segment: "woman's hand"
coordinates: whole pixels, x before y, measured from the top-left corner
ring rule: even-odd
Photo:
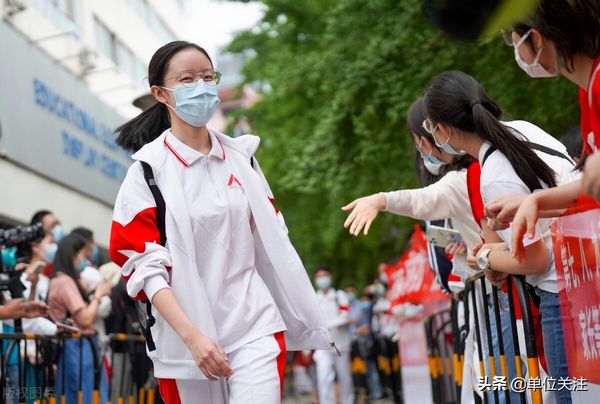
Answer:
[[[531,194],[524,199],[515,216],[512,225],[512,248],[513,256],[519,263],[526,259],[526,252],[523,243],[523,238],[525,235],[529,238],[533,238],[535,235],[535,228],[539,215],[539,209],[536,194]]]
[[[480,244],[475,245],[472,250],[468,253],[467,258],[467,264],[471,269],[479,271],[480,269],[477,264],[477,260],[476,257],[478,253],[481,249],[484,244],[482,243],[478,243]]]
[[[508,273],[491,270],[485,270],[484,274],[486,278],[491,283],[496,286],[501,286],[502,284],[509,275]]]
[[[461,241],[462,242],[448,244],[445,248],[445,253],[449,255],[466,255],[467,251],[465,243]]]
[[[484,212],[487,218],[494,219],[491,225],[494,227],[487,226],[492,230],[501,230],[508,227],[508,223],[512,221],[520,205],[527,196],[525,195],[506,195],[497,198],[485,206],[485,210]]]
[[[227,356],[221,347],[217,342],[206,336],[197,330],[191,337],[184,341],[192,354],[197,365],[205,376],[210,380],[215,381],[223,377],[231,377],[233,372],[228,363]]]
[[[583,192],[593,197],[598,201],[600,201],[600,152],[596,152],[596,153],[588,157],[583,170],[583,185],[582,183]]]
[[[99,299],[100,299],[105,296],[110,296],[111,292],[111,286],[107,282],[103,282],[98,285],[98,286],[95,291],[94,296]]]
[[[473,249],[469,254],[467,258],[467,263],[469,267],[477,271],[481,270],[477,264],[477,256],[479,252],[483,249],[498,250],[508,250],[508,245],[502,241],[498,243],[488,243],[486,244],[482,243],[475,245]]]
[[[387,204],[386,198],[383,193],[379,193],[357,199],[342,208],[343,211],[352,211],[344,223],[344,227],[348,229],[350,234],[356,236],[360,233],[361,230],[364,226],[364,235],[367,235],[371,225],[380,211],[384,210]]]
[[[1,311],[0,318],[5,319],[31,318],[47,316],[48,311],[48,306],[45,302],[32,301],[34,302],[24,301],[18,297],[17,299],[11,299],[1,307]]]

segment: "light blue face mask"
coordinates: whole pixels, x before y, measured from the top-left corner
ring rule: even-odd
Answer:
[[[446,164],[434,156],[430,153],[429,155],[426,155],[421,152],[420,151],[420,155],[423,160],[424,161],[434,165],[443,165]]]
[[[214,84],[208,84],[200,79],[195,87],[186,87],[180,84],[172,88],[162,87],[162,88],[173,92],[175,99],[176,106],[174,108],[167,104],[182,120],[191,125],[197,127],[203,127],[211,118],[220,102],[218,95],[217,86]]]
[[[53,263],[58,247],[56,243],[51,243],[47,245],[46,245],[44,249],[43,256],[44,254],[44,260],[49,263]]]
[[[64,231],[61,225],[56,225],[51,231],[53,238],[56,243],[59,243],[64,237]]]
[[[421,148],[423,144],[423,137],[421,137],[420,140],[419,144],[417,147],[418,152],[419,150],[420,156],[424,161],[434,165],[442,165],[446,164],[434,156],[432,155],[433,149],[432,147],[431,150],[429,154],[428,155],[424,154],[421,150]]]
[[[76,271],[80,273],[84,271],[86,267],[90,266],[90,262],[86,259],[88,258],[83,258],[83,259],[80,264],[76,269]]]
[[[322,276],[316,279],[316,284],[319,290],[320,289],[326,289],[330,288],[332,282],[331,277],[326,276]]]
[[[433,137],[435,141],[436,146],[446,153],[454,155],[464,155],[467,153],[464,151],[457,151],[448,143],[450,139],[451,133],[448,137],[445,144],[440,144],[437,139],[434,133],[437,128],[437,124],[436,127],[432,130],[431,134]]]

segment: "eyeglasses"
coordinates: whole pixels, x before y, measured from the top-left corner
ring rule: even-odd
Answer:
[[[190,88],[196,87],[201,80],[210,85],[217,85],[220,81],[222,76],[221,72],[214,70],[210,70],[198,73],[192,72],[185,72],[175,76],[165,79],[168,80],[174,79],[185,87]]]
[[[433,127],[430,125],[432,125],[429,119],[425,119],[422,124],[423,129],[428,133],[433,136],[434,132],[437,128],[437,125]]]
[[[518,33],[516,34],[521,35],[512,28],[507,28],[509,29],[505,29],[501,30],[501,35],[506,45],[513,47],[513,46],[517,48],[521,46],[524,42],[530,35],[532,31],[532,29],[531,28],[521,36],[518,42],[516,43],[513,42],[513,33]]]

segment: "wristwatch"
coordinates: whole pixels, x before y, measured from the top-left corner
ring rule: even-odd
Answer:
[[[491,269],[490,266],[490,261],[488,257],[488,256],[491,251],[491,249],[487,248],[482,250],[481,250],[477,256],[477,266],[482,270],[487,271]]]

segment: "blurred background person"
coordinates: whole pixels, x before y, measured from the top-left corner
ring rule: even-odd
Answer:
[[[77,339],[65,339],[64,348],[59,357],[57,366],[56,395],[66,394],[67,404],[73,404],[77,403],[77,388],[81,379],[84,402],[91,402],[94,383],[94,358],[99,358],[99,349],[94,335],[96,331],[93,324],[97,317],[100,304],[102,297],[110,295],[111,288],[107,283],[100,283],[93,294],[89,294],[81,283],[80,274],[87,265],[84,253],[87,243],[85,239],[76,234],[69,234],[59,244],[53,266],[53,270],[48,297],[51,319],[57,323],[70,322],[79,329],[81,333],[89,337],[81,341]],[[106,403],[107,395],[107,386],[104,372],[101,372],[101,401]]]
[[[316,363],[317,383],[318,387],[320,404],[336,404],[335,384],[336,376],[339,386],[340,402],[345,403],[353,403],[354,395],[350,363],[350,339],[348,331],[349,321],[349,301],[344,291],[333,288],[331,271],[325,267],[319,267],[315,273],[315,283],[318,289],[317,298],[324,316],[332,339],[336,344],[340,352],[339,354],[334,350],[317,350],[313,356]]]

